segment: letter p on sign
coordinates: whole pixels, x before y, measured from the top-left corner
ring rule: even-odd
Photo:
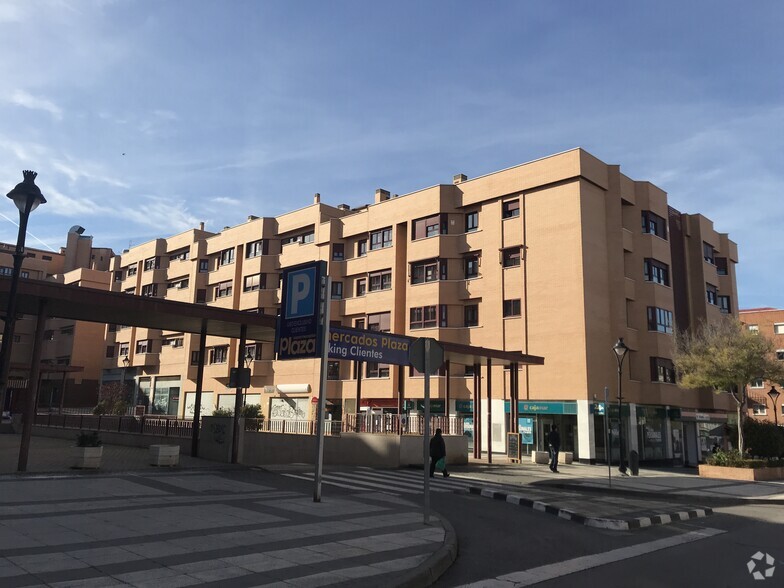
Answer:
[[[288,277],[289,282],[287,290],[286,311],[285,318],[294,318],[312,316],[315,311],[315,268],[308,268],[302,270],[290,273]]]

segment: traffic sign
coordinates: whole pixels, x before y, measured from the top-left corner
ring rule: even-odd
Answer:
[[[436,340],[432,338],[418,338],[410,345],[409,352],[409,359],[412,366],[416,368],[419,372],[425,373],[425,364],[426,342],[429,342],[429,353],[428,362],[430,370],[430,374],[436,374],[444,362],[444,350]]]

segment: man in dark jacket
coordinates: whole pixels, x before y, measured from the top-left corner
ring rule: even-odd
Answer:
[[[551,457],[550,468],[552,472],[557,473],[558,471],[558,454],[560,450],[561,440],[557,425],[553,425],[548,436],[548,440],[550,448]]]
[[[431,439],[429,447],[429,452],[431,460],[430,465],[430,477],[434,476],[436,464],[441,458],[444,458],[443,476],[448,478],[449,474],[446,468],[445,458],[446,456],[446,451],[445,442],[442,436],[442,429],[436,429],[434,437]]]

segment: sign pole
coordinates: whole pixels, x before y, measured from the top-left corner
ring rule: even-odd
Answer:
[[[321,314],[323,322],[323,342],[320,372],[320,384],[318,404],[316,419],[316,466],[314,478],[315,482],[313,501],[321,503],[321,488],[323,468],[324,424],[326,397],[329,345],[329,331],[331,296],[331,277],[323,276],[321,280],[323,312]]]
[[[430,359],[431,338],[427,338],[424,342],[424,413],[423,448],[424,499],[424,525],[429,523],[430,500],[429,465],[430,457],[429,452],[430,430]]]
[[[609,403],[608,405],[609,388],[605,385],[604,392],[605,401],[604,407],[605,441],[607,465],[608,465],[608,484],[611,489],[611,449],[609,443]]]

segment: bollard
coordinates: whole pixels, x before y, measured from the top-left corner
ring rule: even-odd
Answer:
[[[639,475],[639,456],[638,451],[632,450],[629,455],[629,465],[631,473],[634,477]]]

